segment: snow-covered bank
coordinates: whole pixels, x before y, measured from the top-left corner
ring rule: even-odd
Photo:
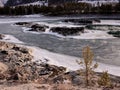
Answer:
[[[68,71],[69,70],[77,70],[81,68],[82,68],[76,61],[76,60],[80,60],[81,58],[71,56],[59,54],[55,53],[45,50],[35,47],[31,47],[29,48],[33,49],[34,62],[35,61],[37,60],[39,63],[39,60],[44,62],[45,60],[45,63],[47,59],[48,60],[47,63],[54,65],[66,67]],[[120,76],[120,67],[118,66],[111,65],[100,63],[98,61],[98,65],[99,65],[97,69],[96,68],[96,72],[99,72],[108,71],[108,73],[113,75]]]
[[[10,42],[13,43],[22,44],[25,43],[21,41],[14,37],[15,36],[9,35],[5,35],[3,39],[1,40],[0,41]]]
[[[120,25],[120,20],[101,20],[100,24],[99,22],[98,24],[97,22],[93,24],[98,25]]]
[[[34,61],[35,61],[39,63],[40,62],[46,62],[53,65],[66,67],[68,71],[69,70],[79,70],[77,69],[82,68],[77,64],[76,60],[80,60],[82,58],[70,56],[56,53],[51,52],[47,50],[42,49],[34,46],[24,46],[25,47],[32,49],[33,51],[32,55],[34,56],[33,62]],[[118,66],[111,65],[100,63],[98,61],[99,66],[96,70],[96,72],[102,72],[107,70],[108,72],[109,73],[113,75],[120,76],[120,67]],[[18,42],[20,46],[22,46],[24,45],[21,45],[19,40],[14,37],[10,35],[7,35],[10,37],[7,37],[7,40],[5,39],[4,39],[1,41],[7,41],[8,39],[9,42],[13,42],[18,44]]]

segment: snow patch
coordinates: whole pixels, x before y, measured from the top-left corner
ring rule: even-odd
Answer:
[[[97,22],[93,24],[97,25],[115,25],[116,27],[116,25],[120,26],[120,20],[101,20],[100,24],[99,22],[98,24]]]
[[[34,60],[32,61],[37,61],[38,63],[42,61],[42,62],[46,62],[47,59],[49,61],[46,63],[58,66],[62,66],[67,68],[68,72],[70,70],[77,70],[83,67],[77,64],[79,63],[75,62],[78,60],[82,60],[82,58],[78,58],[78,57],[71,56],[60,54],[55,53],[42,49],[41,49],[37,47],[27,47],[30,48],[34,51],[33,52]],[[94,71],[99,72],[108,71],[108,73],[113,75],[120,76],[120,67],[118,66],[111,65],[100,63],[98,61],[98,66],[99,64],[98,68]],[[95,63],[94,61],[93,63]]]
[[[1,40],[0,41],[2,41],[14,43],[18,44],[22,44],[25,43],[21,41],[14,37],[15,36],[9,35],[5,35],[5,37]]]

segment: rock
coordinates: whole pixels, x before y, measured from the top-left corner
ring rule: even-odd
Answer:
[[[64,77],[61,75],[56,76],[58,77],[53,78],[52,82],[53,80],[53,83],[63,83],[64,81]]]
[[[5,36],[2,34],[0,34],[0,39],[3,39]]]
[[[10,43],[5,42],[1,42],[0,40],[0,50],[5,50],[13,48],[15,45]]]
[[[39,75],[49,75],[49,77],[54,77],[65,72],[66,70],[67,69],[63,67],[59,67],[54,65],[50,65],[46,64],[47,65],[42,65],[43,69],[42,68],[39,72]]]
[[[3,49],[0,53],[3,54],[4,54],[8,55],[8,51],[4,50]]]
[[[78,76],[77,76],[73,78],[72,79],[72,83],[76,85],[80,85],[84,83],[84,79],[82,77]]]
[[[32,51],[27,48],[18,46],[14,44],[12,44],[5,42],[0,42],[0,55],[1,61],[5,62],[9,65],[16,65],[20,66],[27,63],[28,62],[30,62],[33,58],[33,56],[31,54]]]
[[[18,25],[25,26],[32,24],[29,22],[19,22],[14,24]]]
[[[33,28],[28,31],[30,31],[43,32],[45,32],[46,28],[50,28],[49,27],[45,25],[35,24],[30,27]]]
[[[55,32],[59,34],[62,34],[63,36],[72,35],[76,35],[80,33],[80,32],[83,33],[84,33],[84,27],[54,27],[50,29],[50,31]]]
[[[63,21],[63,22],[67,22],[68,24],[68,22],[80,25],[92,24],[94,22],[92,21],[99,22],[101,21],[97,19],[66,19],[64,20]]]
[[[0,73],[3,73],[8,70],[8,66],[5,64],[1,62],[0,63]]]
[[[12,49],[16,50],[14,51],[19,51],[23,53],[27,53],[31,54],[32,52],[32,50],[27,48],[23,47],[14,46]]]
[[[119,37],[120,39],[120,31],[109,31],[108,34],[113,35],[115,37]]]

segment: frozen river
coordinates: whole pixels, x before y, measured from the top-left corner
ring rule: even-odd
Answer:
[[[0,33],[5,34],[13,35],[14,36],[20,40],[24,42],[28,45],[35,46],[45,49],[46,49],[53,52],[60,53],[73,56],[81,57],[82,52],[81,52],[83,47],[87,46],[87,45],[91,47],[94,52],[95,56],[95,61],[96,61],[108,64],[116,65],[120,66],[120,38],[102,39],[79,39],[63,38],[57,37],[53,35],[47,34],[39,34],[27,33],[23,32],[23,31],[22,27],[16,26],[13,25],[14,22],[31,21],[43,22],[52,21],[56,20],[63,19],[63,17],[59,18],[47,17],[47,18],[42,16],[40,17],[27,17],[10,18],[12,17],[4,18],[0,18]]]

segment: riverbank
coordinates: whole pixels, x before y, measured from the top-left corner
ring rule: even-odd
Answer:
[[[20,89],[24,90],[28,89],[31,90],[35,89],[36,90],[40,89],[42,90],[46,90],[50,89],[51,90],[55,90],[55,88],[59,88],[61,90],[66,90],[70,89],[79,90],[86,90],[86,88],[84,86],[83,79],[79,77],[79,79],[78,80],[79,73],[80,72],[76,71],[82,67],[77,64],[76,60],[78,60],[81,58],[59,54],[54,53],[37,47],[32,46],[25,46],[20,44],[21,42],[22,41],[12,42],[16,39],[12,37],[10,35],[8,40],[8,38],[6,39],[4,38],[8,35],[4,35],[2,42],[0,40],[0,43],[5,43],[3,44],[2,44],[4,48],[0,49],[4,51],[5,52],[1,51],[6,54],[5,50],[8,50],[8,54],[9,53],[9,49],[11,51],[13,49],[17,51],[13,51],[17,54],[14,55],[19,55],[17,52],[23,48],[24,52],[22,50],[22,53],[24,53],[30,50],[30,56],[32,56],[30,60],[20,62],[16,62],[18,61],[18,59],[16,60],[14,59],[15,57],[11,61],[16,63],[7,64],[7,62],[4,62],[4,57],[2,60],[3,67],[5,68],[3,72],[7,72],[12,69],[12,70],[15,70],[14,75],[13,72],[5,75],[8,75],[0,79],[3,79],[0,86],[1,90],[12,90],[10,89],[17,90],[15,89],[20,90]],[[97,70],[96,68],[96,72],[102,72],[106,70],[108,71],[108,73],[118,76],[120,75],[120,67],[110,65],[99,63],[98,62],[99,66]],[[119,82],[118,84],[117,77],[119,81],[119,77],[111,76],[114,82],[115,85],[116,83],[118,88],[119,86]],[[71,75],[75,75],[74,77],[75,81],[70,81],[71,79],[70,80]],[[98,88],[97,86],[95,87],[93,87],[93,89],[102,90],[103,87]],[[8,78],[8,76],[9,76],[9,80],[4,78],[6,77]],[[63,77],[67,79],[60,79],[59,77],[63,78]],[[48,69],[47,68],[47,67],[52,68],[50,70]],[[26,59],[26,57],[25,56],[22,60]],[[13,44],[12,43],[18,43],[16,44],[18,45]],[[7,44],[10,47],[6,47]],[[117,90],[115,86],[114,90]],[[35,73],[34,74],[34,70],[37,72]],[[38,75],[40,75],[39,78],[38,80]],[[13,66],[13,65],[14,64],[16,65],[13,67]],[[10,78],[9,74],[10,75],[12,76]],[[22,65],[22,67],[20,66],[18,65]],[[47,65],[49,66],[46,67],[46,64]],[[10,57],[11,59],[11,56],[9,55]],[[97,78],[99,76],[98,74]],[[44,81],[47,80],[47,82]],[[56,83],[59,82],[59,84]],[[33,70],[32,72],[30,71]],[[36,73],[38,73],[39,71],[39,74]],[[23,75],[22,77],[20,76]],[[75,80],[77,79],[78,81]],[[4,54],[0,54],[2,55]],[[7,70],[6,68],[7,66]],[[51,73],[52,71],[52,75]],[[27,78],[26,76],[27,74]],[[28,78],[29,76],[29,80]],[[54,80],[54,84],[53,82]],[[61,85],[60,83],[61,81]],[[9,67],[12,67],[12,68]],[[12,83],[9,83],[10,82]]]

